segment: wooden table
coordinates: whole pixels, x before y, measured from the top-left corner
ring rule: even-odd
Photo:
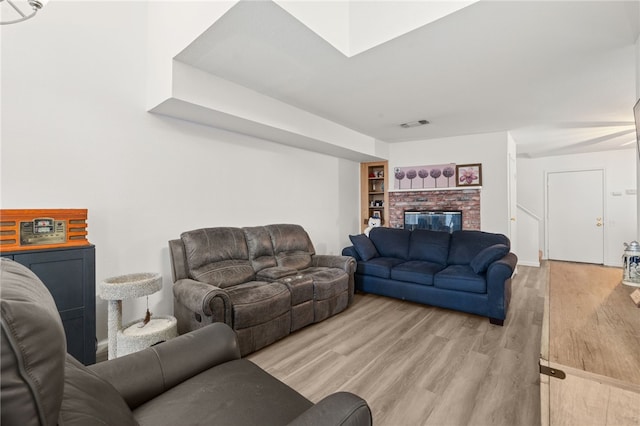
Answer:
[[[545,300],[540,360],[541,370],[540,380],[542,425],[640,425],[640,312],[629,296],[636,289],[621,284],[622,269],[593,265],[551,261],[549,283]],[[543,373],[544,367],[550,367],[550,375]]]

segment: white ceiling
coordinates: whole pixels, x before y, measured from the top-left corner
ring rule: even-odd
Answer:
[[[479,1],[427,24],[349,57],[275,3],[268,1],[240,2],[175,58],[179,61],[375,138],[389,143],[498,131],[511,131],[518,145],[518,155],[531,157],[629,148],[635,138],[632,111],[636,98],[636,43],[640,30],[639,1]],[[410,129],[398,127],[402,122],[429,119],[429,125]]]

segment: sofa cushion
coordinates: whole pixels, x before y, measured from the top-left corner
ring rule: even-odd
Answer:
[[[485,248],[497,244],[503,244],[510,248],[510,243],[508,238],[501,234],[497,234],[480,231],[465,230],[463,231],[455,231],[451,236],[451,240],[447,264],[452,265],[469,265],[476,255]]]
[[[470,266],[475,273],[479,274],[485,272],[491,263],[500,259],[509,253],[509,247],[503,244],[496,244],[486,248],[482,250],[474,257],[470,263]]]
[[[469,265],[450,265],[443,270],[437,273],[434,277],[434,286],[438,288],[467,292],[480,293],[486,293],[487,289],[485,277],[475,274]]]
[[[263,226],[258,226],[256,227],[248,227],[242,228],[245,235],[250,260],[253,267],[256,272],[260,271],[266,268],[275,267],[277,264],[273,249],[270,235],[267,229]]]
[[[421,229],[416,229],[411,232],[409,251],[409,258],[413,260],[422,260],[437,263],[442,265],[446,265],[449,251],[450,239],[450,234],[447,232],[436,231]]]
[[[320,300],[330,298],[348,290],[349,276],[344,270],[338,268],[318,267],[312,267],[299,272],[304,276],[302,277],[311,277],[313,280],[313,296],[314,300]]]
[[[232,260],[227,260],[208,264],[200,268],[193,270],[190,275],[192,279],[213,285],[221,288],[225,288],[253,280],[255,273],[248,261]]]
[[[356,273],[363,275],[375,276],[383,278],[390,278],[391,270],[393,267],[404,262],[402,259],[381,257],[377,257],[366,262],[358,261],[356,269]]]
[[[348,235],[356,251],[359,256],[363,261],[367,261],[375,257],[380,256],[374,245],[369,238],[364,234],[360,234],[358,235]]]
[[[405,260],[408,260],[409,242],[411,231],[403,229],[399,229],[382,227],[375,227],[369,232],[369,237],[374,244],[378,252],[381,257],[394,258]]]
[[[391,279],[408,282],[426,285],[433,285],[433,278],[436,273],[442,270],[446,266],[436,263],[416,260],[414,261],[408,261],[395,266],[391,271]]]
[[[246,328],[265,323],[289,311],[291,304],[291,299],[290,292],[284,284],[277,282],[272,282],[252,281],[252,282],[240,284],[226,289],[232,303],[233,329],[239,329]]]
[[[300,225],[290,224],[277,224],[265,226],[270,235],[278,266],[301,270],[311,266],[311,256],[315,254],[314,248],[308,235],[304,229]]]
[[[271,267],[260,270],[256,275],[256,280],[263,281],[276,281],[282,278],[295,275],[299,272],[295,269],[284,267],[279,267]]]
[[[195,230],[182,233],[181,237],[185,250],[185,257],[189,274],[192,279],[224,288],[253,280],[255,274],[249,258],[244,232],[240,228],[220,227]]]
[[[115,425],[124,426],[138,424],[134,418],[133,414],[123,398],[112,385],[92,372],[69,355],[66,360],[64,393],[58,423],[62,425],[76,425],[81,426],[93,424]]]
[[[314,297],[314,279],[309,275],[298,274],[282,278],[280,281],[287,286],[291,295],[291,302],[292,306],[307,302],[312,301]]]
[[[294,390],[246,359],[238,359],[221,364],[203,372],[183,382],[137,408],[134,413],[140,425],[182,425],[186,424],[201,425],[285,425],[291,422],[301,413],[312,407],[312,403]]]

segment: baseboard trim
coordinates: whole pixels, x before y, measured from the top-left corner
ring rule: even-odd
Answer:
[[[108,339],[103,339],[105,340],[100,341],[97,343],[96,354],[96,362],[98,362],[109,359],[108,358]]]
[[[517,265],[524,266],[536,267],[540,267],[540,262],[538,261],[518,261]]]

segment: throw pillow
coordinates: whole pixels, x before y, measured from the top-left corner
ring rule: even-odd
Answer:
[[[474,257],[470,263],[470,267],[472,268],[474,272],[478,274],[486,271],[490,264],[497,260],[498,260],[505,256],[509,251],[509,247],[503,244],[496,244],[486,248],[481,251]]]
[[[349,237],[356,251],[363,261],[367,261],[371,259],[380,256],[375,246],[367,236],[363,234],[357,235],[350,235]]]

